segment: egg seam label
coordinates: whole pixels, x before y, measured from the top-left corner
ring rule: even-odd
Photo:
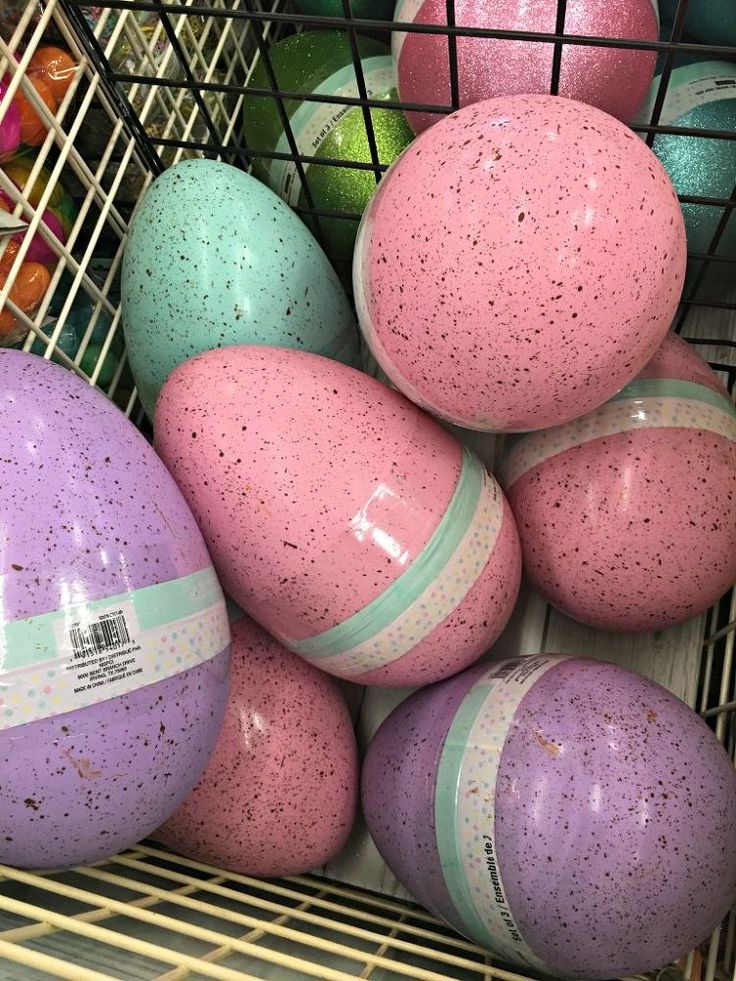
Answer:
[[[511,488],[516,481],[535,467],[560,454],[594,440],[636,430],[659,428],[683,428],[710,432],[736,443],[736,410],[726,399],[707,387],[685,382],[672,382],[674,386],[692,396],[698,388],[698,398],[669,395],[659,397],[643,394],[647,390],[663,390],[661,379],[647,379],[636,383],[637,388],[630,386],[605,405],[573,422],[529,435],[520,440],[512,449],[499,470],[499,481],[505,489]],[[630,395],[638,390],[643,393],[638,397]]]
[[[460,475],[452,500],[433,535],[408,569],[366,607],[333,628],[303,640],[280,638],[287,647],[328,672],[358,680],[362,674],[386,666],[406,654],[446,619],[463,600],[485,567],[496,543],[503,519],[503,500],[498,487],[477,458],[465,448]]]
[[[673,69],[658,122],[659,125],[670,125],[683,115],[703,105],[725,100],[736,100],[736,69],[726,74],[727,65],[722,62],[702,62]],[[658,93],[660,76],[657,76],[652,83],[647,100],[637,117],[638,123],[649,124]],[[642,132],[641,137],[646,139],[646,134]]]
[[[360,107],[330,103],[303,101],[290,118],[289,123],[299,154],[305,156],[318,156],[320,147],[350,110],[361,111]],[[396,84],[393,63],[390,55],[379,55],[362,60],[364,79],[368,98],[378,99],[393,93],[394,98]],[[301,181],[296,164],[293,160],[271,160],[269,167],[269,186],[292,207],[298,204],[302,188]],[[357,98],[359,93],[353,65],[349,64],[338,70],[314,89],[313,95],[330,95],[347,98]],[[288,135],[283,131],[275,148],[276,152],[290,154]],[[309,162],[303,161],[302,166],[305,173],[310,167]]]
[[[6,729],[79,709],[163,680],[204,662],[224,651],[230,642],[228,617],[222,592],[213,570],[208,568],[180,578],[104,599],[70,604],[64,609],[5,624],[0,629],[0,730]]]
[[[497,782],[504,741],[517,709],[525,695],[543,675],[561,660],[560,656],[538,655],[491,664],[466,695],[455,714],[440,755],[435,792],[435,822],[437,846],[444,880],[460,921],[471,936],[503,958],[522,963],[535,970],[550,973],[550,967],[535,954],[525,941],[507,897],[495,839],[495,797],[501,790]]]

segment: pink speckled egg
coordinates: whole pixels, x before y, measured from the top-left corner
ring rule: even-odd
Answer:
[[[513,518],[499,486],[471,452],[399,393],[357,370],[306,352],[265,347],[243,346],[214,350],[184,362],[167,379],[156,407],[155,444],[196,514],[227,594],[289,649],[331,674],[368,685],[419,685],[451,675],[483,654],[502,630],[514,605],[520,579],[520,553]]]
[[[602,404],[641,370],[662,341],[675,312],[683,284],[687,248],[682,213],[670,181],[655,155],[626,126],[595,108],[558,97],[533,95],[495,99],[464,108],[423,133],[390,168],[364,214],[354,256],[353,280],[361,327],[375,358],[392,382],[417,404],[466,429],[505,431],[533,430],[566,422]]]
[[[512,448],[503,465],[501,477],[517,520],[526,572],[535,586],[558,608],[576,619],[601,628],[633,631],[661,629],[689,619],[711,606],[736,580],[736,409],[713,371],[687,343],[672,333],[636,380],[605,405],[573,423],[524,437]]]
[[[182,495],[146,440],[115,405],[76,375],[33,354],[6,349],[0,353],[0,420],[3,484],[0,518],[0,576],[3,583],[0,627],[0,862],[25,867],[54,868],[95,862],[132,845],[156,829],[191,791],[215,746],[227,701],[230,651],[230,634],[224,598],[200,533]]]
[[[232,681],[227,711],[215,752],[193,792],[155,835],[158,840],[192,858],[245,874],[266,877],[300,874],[326,863],[344,844],[355,818],[358,786],[357,750],[350,716],[335,681],[285,649],[247,617],[232,624]]]
[[[362,774],[362,801],[368,828],[386,862],[416,899],[505,962],[518,965],[528,977],[607,979],[643,974],[684,956],[716,927],[736,899],[736,774],[731,760],[711,730],[687,705],[658,685],[616,665],[578,657],[540,655],[478,665],[445,682],[415,692],[387,717],[368,748]]]
[[[643,102],[655,70],[656,55],[654,51],[566,44],[562,49],[559,83],[559,95],[588,103],[626,122],[634,117]],[[498,96],[550,92],[554,49],[552,42],[459,36],[456,42],[460,107]],[[452,106],[448,39],[440,34],[392,33],[392,50],[397,69],[400,101],[427,105]],[[659,35],[657,0],[569,0],[565,12],[564,30],[566,34],[657,42]],[[558,0],[455,0],[455,22],[459,27],[556,34]],[[395,22],[423,24],[447,24],[446,0],[399,0],[395,13]],[[443,118],[438,113],[408,112],[407,119],[417,134]]]

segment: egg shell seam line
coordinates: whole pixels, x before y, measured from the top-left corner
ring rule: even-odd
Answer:
[[[643,378],[635,380],[610,399],[610,402],[623,401],[629,399],[658,398],[679,398],[685,400],[704,402],[736,417],[736,407],[726,396],[706,386],[697,383],[679,379]]]
[[[653,399],[648,398],[606,403],[603,407],[571,423],[526,436],[511,451],[500,467],[498,480],[507,491],[523,476],[534,468],[560,454],[595,440],[641,429],[664,428],[692,429],[716,434],[736,443],[736,417],[730,412],[724,412],[703,402],[676,398]]]
[[[311,659],[320,659],[345,654],[360,644],[364,644],[406,612],[432,584],[442,572],[459,546],[475,518],[484,487],[484,467],[470,451],[464,448],[460,472],[454,493],[446,511],[428,542],[406,571],[368,605],[346,620],[325,631],[302,640],[283,639],[284,644],[295,652]]]
[[[95,619],[102,613],[129,603],[134,604],[137,621],[142,631],[149,631],[180,619],[185,619],[208,609],[222,600],[222,592],[214,570],[208,567],[185,576],[96,600],[73,603],[63,608],[28,618],[10,621],[0,625],[0,683],[8,672],[47,660],[48,653],[59,645],[54,633],[54,625],[60,622],[67,635],[70,625],[77,621],[88,622]]]
[[[475,683],[458,707],[442,747],[435,786],[435,827],[442,872],[448,891],[462,922],[469,925],[473,938],[494,950],[501,956],[516,962],[520,960],[536,970],[550,974],[550,967],[537,957],[521,936],[506,898],[495,839],[495,798],[497,779],[505,737],[516,711],[524,696],[544,674],[558,663],[559,657],[539,656],[493,664]],[[482,773],[482,787],[477,779]]]
[[[0,731],[69,712],[111,699],[165,680],[211,660],[228,649],[230,641],[229,623],[223,598],[207,610],[128,637],[109,646],[80,646],[65,657],[17,670],[12,685],[7,682],[0,687]]]
[[[483,485],[472,520],[457,548],[448,561],[419,597],[397,618],[363,644],[335,657],[318,660],[318,667],[336,674],[351,677],[358,681],[363,673],[391,663],[410,651],[448,617],[463,601],[485,568],[494,549],[503,522],[503,507],[500,496],[493,493],[492,478],[484,472]]]

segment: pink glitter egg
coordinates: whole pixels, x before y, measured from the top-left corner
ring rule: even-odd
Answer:
[[[458,37],[456,43],[460,107],[493,97],[550,92],[555,44],[531,40],[516,40],[481,37]],[[642,106],[655,69],[655,51],[565,44],[562,53],[558,94],[595,106],[628,123]],[[448,41],[444,35],[396,32],[391,36],[401,101],[431,105],[452,106]],[[656,42],[660,31],[656,0],[569,0],[566,10],[564,28],[565,34]],[[455,0],[455,20],[458,27],[555,34],[558,0]],[[423,24],[447,24],[446,0],[398,0],[395,22]],[[417,134],[437,122],[442,115],[428,112],[407,112],[407,119]]]
[[[517,596],[520,574],[520,550],[511,512],[497,484],[474,455],[441,426],[397,392],[357,370],[306,352],[266,347],[242,346],[213,350],[184,362],[169,376],[158,399],[154,423],[156,446],[194,511],[227,594],[283,644],[324,671],[366,685],[417,685],[433,682],[461,670],[487,650],[505,626]]]
[[[208,862],[243,874],[266,877],[301,874],[324,864],[342,848],[355,818],[358,787],[358,762],[354,732],[347,708],[335,681],[286,650],[247,617],[232,625],[233,648],[229,701],[218,744],[198,785],[153,837],[198,861]]]
[[[513,447],[503,465],[501,477],[517,520],[528,579],[557,607],[574,618],[600,628],[634,631],[662,629],[696,616],[717,600],[736,580],[736,410],[714,372],[686,342],[671,334],[637,379],[603,407],[570,424],[524,437]]]
[[[487,431],[533,430],[569,421],[602,404],[640,371],[659,346],[670,325],[680,297],[687,257],[683,215],[669,179],[653,152],[622,123],[590,106],[553,96],[533,95],[495,99],[461,109],[421,135],[390,168],[363,216],[352,271],[361,329],[379,364],[394,385],[422,407],[461,427]]]

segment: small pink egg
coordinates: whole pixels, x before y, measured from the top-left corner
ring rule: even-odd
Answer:
[[[455,673],[484,654],[505,626],[519,590],[520,548],[510,509],[499,487],[477,458],[448,432],[399,393],[349,366],[301,351],[246,345],[213,350],[186,361],[169,376],[158,399],[154,428],[157,448],[194,510],[227,594],[288,648],[329,673],[366,685],[424,685]]]
[[[643,102],[655,70],[656,55],[654,51],[568,44],[563,46],[559,83],[559,95],[589,103],[626,122],[631,121]],[[459,36],[456,42],[460,106],[499,96],[550,92],[554,47],[550,42]],[[449,47],[446,35],[396,32],[392,36],[394,60],[397,67],[400,101],[451,107]],[[565,34],[657,42],[659,25],[656,0],[629,0],[625,3],[612,3],[608,0],[569,0],[566,7],[564,28]],[[558,0],[455,0],[455,23],[460,27],[555,34]],[[423,24],[447,24],[446,0],[400,0],[395,11],[396,22]],[[407,119],[417,134],[442,118],[438,113],[407,112]]]
[[[698,615],[716,601],[736,580],[736,411],[724,387],[703,359],[684,341],[672,333],[638,377],[605,405],[575,422],[524,437],[511,450],[500,473],[519,526],[525,570],[531,582],[559,609],[578,620],[605,629],[635,631],[663,629]]]
[[[488,431],[533,430],[566,422],[602,404],[641,370],[663,340],[677,307],[684,279],[686,244],[682,212],[671,183],[657,158],[626,125],[590,106],[553,96],[533,95],[494,99],[469,106],[437,123],[415,140],[387,172],[363,217],[354,256],[353,281],[361,327],[372,352],[390,380],[417,404],[460,427]]]
[[[335,681],[287,651],[247,617],[232,624],[231,688],[224,722],[214,754],[196,787],[153,837],[187,856],[247,875],[267,877],[300,874],[324,864],[342,848],[355,818],[358,788],[358,762],[354,732],[347,708]]]

